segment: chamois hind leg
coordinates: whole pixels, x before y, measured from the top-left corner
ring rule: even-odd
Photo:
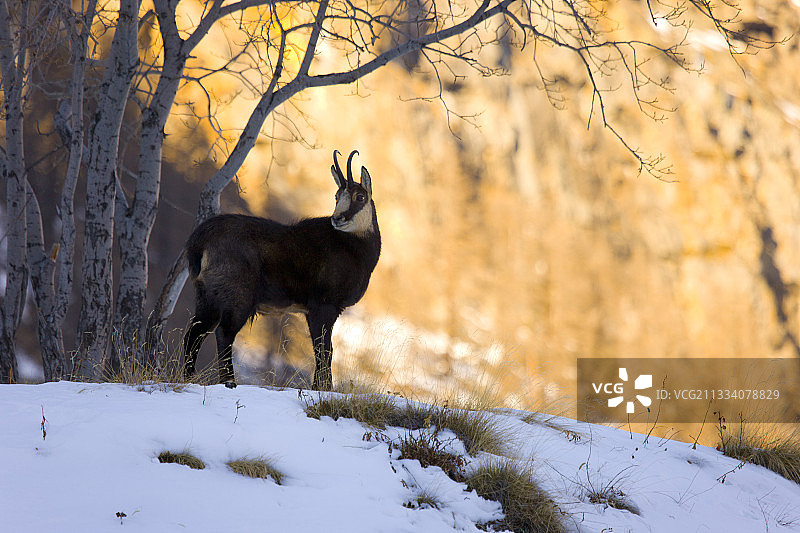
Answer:
[[[212,312],[204,311],[199,305],[195,315],[191,320],[185,334],[183,342],[184,354],[184,378],[188,380],[194,375],[197,355],[203,341],[208,334],[214,330],[218,321]]]
[[[216,330],[217,349],[217,353],[219,373],[219,382],[230,388],[236,388],[232,358],[232,345],[236,336],[248,319],[248,316],[235,312],[227,311],[222,313],[220,323]]]
[[[338,310],[332,306],[321,306],[319,307],[310,307],[306,317],[315,355],[315,369],[312,386],[313,390],[332,390],[332,358],[333,354],[332,339],[332,328],[339,314]]]

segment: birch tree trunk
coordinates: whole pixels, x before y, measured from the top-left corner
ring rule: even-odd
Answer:
[[[111,334],[112,288],[112,256],[118,146],[123,115],[138,60],[138,16],[139,2],[135,0],[122,0],[109,57],[107,61],[98,99],[98,106],[91,126],[89,139],[90,155],[87,172],[86,215],[82,264],[82,300],[78,326],[77,374],[82,378],[90,377],[104,361]]]
[[[146,363],[151,366],[156,365],[155,354],[156,346],[149,350],[146,345],[157,340],[149,337],[145,331],[145,303],[148,278],[148,243],[157,212],[161,177],[162,148],[165,136],[164,128],[175,98],[184,68],[186,57],[175,20],[176,3],[163,0],[156,0],[154,4],[164,45],[164,58],[162,70],[152,99],[143,112],[141,122],[140,153],[135,195],[123,216],[117,216],[117,228],[120,247],[120,282],[115,313],[116,346],[114,352]]]
[[[38,330],[44,376],[46,381],[55,381],[67,375],[66,362],[62,329],[57,321],[56,306],[56,296],[53,284],[53,276],[56,263],[55,258],[59,248],[55,245],[49,255],[44,253],[44,241],[39,203],[30,184],[26,184],[27,202],[26,209],[28,262],[30,266],[30,276],[36,299]]]
[[[7,267],[5,293],[0,311],[0,383],[10,383],[18,377],[15,336],[19,325],[26,296],[28,273],[25,254],[26,233],[25,192],[26,177],[23,144],[23,113],[22,104],[26,53],[25,46],[15,41],[8,5],[5,0],[0,2],[0,71],[4,102],[6,147],[6,159],[3,165],[3,176],[6,183],[7,249]]]
[[[49,253],[45,252],[41,213],[39,202],[31,186],[27,183],[27,255],[37,314],[37,322],[44,377],[47,382],[71,376],[72,366],[66,355],[63,337],[63,326],[72,292],[75,235],[74,196],[84,150],[83,112],[86,53],[90,24],[95,14],[96,0],[88,1],[84,14],[76,15],[70,9],[69,0],[62,0],[62,12],[68,15],[62,21],[68,32],[71,52],[72,76],[70,82],[69,97],[62,100],[53,121],[56,130],[69,150],[68,162],[60,200],[58,213],[61,223],[61,233],[58,243],[54,245]]]

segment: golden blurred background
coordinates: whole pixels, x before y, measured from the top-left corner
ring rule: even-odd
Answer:
[[[382,255],[365,298],[338,321],[335,333],[334,380],[373,376],[389,390],[415,395],[491,388],[505,405],[515,407],[552,404],[574,399],[577,357],[787,357],[800,359],[798,299],[800,264],[800,51],[795,33],[800,25],[799,0],[743,1],[742,31],[786,42],[752,55],[732,56],[723,39],[700,24],[689,32],[684,53],[705,69],[698,76],[665,61],[652,65],[676,90],[661,96],[666,118],[655,122],[643,114],[630,94],[623,89],[607,92],[605,114],[632,146],[652,155],[663,154],[672,171],[660,179],[638,171],[638,163],[596,116],[588,122],[593,93],[578,65],[556,51],[539,51],[536,59],[554,81],[555,97],[549,99],[528,50],[486,48],[484,61],[508,70],[506,75],[486,77],[465,70],[459,82],[440,86],[432,71],[413,59],[393,62],[355,85],[308,90],[277,112],[223,202],[223,210],[248,212],[285,221],[331,214],[335,187],[329,173],[332,151],[360,150],[355,162],[370,169],[383,243]],[[158,291],[166,269],[190,229],[199,186],[209,177],[256,101],[233,76],[214,86],[219,132],[185,113],[176,113],[166,127],[163,203],[153,235],[151,299]],[[309,371],[313,357],[302,317],[262,318],[239,335],[236,346],[242,372],[257,382],[278,367]],[[629,37],[660,38],[644,2],[624,0],[607,4],[610,16]],[[231,36],[218,32],[210,35],[198,62],[215,60],[215,51]],[[186,289],[172,321],[176,329],[186,323],[192,303]],[[177,96],[185,108],[202,99],[190,83]],[[317,62],[336,61],[323,48]],[[207,342],[205,358],[210,361],[213,342]]]
[[[674,172],[662,181],[637,172],[637,162],[596,119],[587,129],[590,89],[576,65],[549,57],[548,72],[557,79],[564,105],[552,106],[526,52],[495,49],[496,63],[507,62],[509,75],[493,77],[469,75],[459,85],[446,88],[439,102],[437,80],[428,73],[421,75],[399,61],[353,87],[316,89],[293,103],[271,138],[257,146],[239,180],[241,195],[252,213],[286,219],[327,214],[332,208],[334,187],[328,171],[332,149],[361,151],[357,161],[371,170],[384,247],[365,300],[340,325],[339,343],[358,349],[346,357],[361,372],[375,372],[399,389],[421,383],[412,370],[465,385],[485,372],[490,382],[500,376],[502,396],[510,399],[573,394],[577,357],[798,357],[798,281],[800,258],[800,61],[797,38],[754,55],[731,56],[723,40],[707,28],[691,31],[686,51],[706,66],[700,76],[666,63],[658,66],[676,89],[664,105],[675,108],[663,122],[644,117],[629,94],[609,92],[606,113],[632,144],[651,154],[663,153]],[[310,346],[303,343],[304,326],[300,318],[256,327],[240,342],[283,352],[295,365],[308,367]],[[790,36],[800,21],[800,6],[785,2],[752,2],[742,7],[759,18],[743,22],[766,39]],[[640,2],[618,2],[608,8],[620,27],[653,33],[646,8]],[[371,346],[346,342],[347,325]],[[350,374],[338,352],[339,380]]]

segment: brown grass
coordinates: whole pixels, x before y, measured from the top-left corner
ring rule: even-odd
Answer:
[[[486,524],[496,530],[509,530],[519,533],[559,533],[565,531],[561,518],[560,510],[547,495],[533,480],[531,471],[527,468],[522,467],[514,461],[498,459],[485,463],[468,475],[466,483],[469,488],[476,491],[481,497],[497,501],[501,504],[505,517],[501,520]]]
[[[272,479],[279,485],[281,485],[285,475],[273,466],[269,460],[263,457],[253,459],[245,458],[233,461],[227,463],[228,467],[233,471],[238,474],[253,478],[262,479]]]
[[[441,406],[417,403],[408,401],[400,408],[393,397],[374,393],[352,394],[306,396],[306,412],[309,417],[318,419],[326,415],[336,420],[341,417],[352,418],[366,425],[380,429],[390,426],[414,430],[434,425],[438,429],[448,429],[464,442],[465,447],[471,455],[481,451],[498,455],[503,453],[508,436],[495,417],[490,412],[468,409],[453,409]]]
[[[445,451],[449,442],[440,439],[437,431],[426,430],[416,434],[409,432],[401,439],[399,447],[400,453],[400,459],[411,459],[418,460],[422,467],[437,466],[452,479],[462,483],[465,479],[463,470],[465,465],[465,460],[462,456]]]
[[[719,439],[717,447],[724,454],[731,457],[767,468],[789,480],[800,483],[800,427],[795,425],[787,429],[777,425],[762,425],[741,421],[737,423],[738,431],[730,431],[727,424],[720,421],[718,425],[718,435]]]
[[[161,452],[158,457],[160,463],[173,463],[187,466],[193,469],[203,470],[206,467],[203,461],[187,452],[182,452],[176,453],[168,451]]]

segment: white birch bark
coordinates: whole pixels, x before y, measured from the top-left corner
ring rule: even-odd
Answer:
[[[5,130],[5,148],[6,158],[3,165],[3,176],[6,184],[7,248],[6,282],[4,298],[0,310],[0,383],[10,383],[18,377],[15,337],[20,321],[25,300],[28,278],[25,250],[26,241],[25,188],[26,178],[23,145],[23,111],[22,107],[25,61],[25,47],[15,40],[7,2],[2,0],[0,4],[0,75],[4,98]]]
[[[59,248],[55,245],[49,255],[44,253],[44,241],[39,203],[30,184],[26,182],[27,203],[26,207],[27,229],[27,257],[30,268],[30,277],[36,298],[36,305],[39,341],[41,350],[43,371],[46,381],[58,380],[67,375],[65,352],[61,324],[57,323],[56,308],[56,296],[53,284],[53,276],[56,263],[55,258]]]
[[[175,10],[177,3],[166,0],[156,0],[154,4],[164,45],[164,61],[157,85],[151,101],[142,113],[138,172],[135,194],[123,217],[118,217],[118,236],[120,244],[120,280],[115,315],[115,341],[118,340],[115,353],[130,355],[139,360],[146,356],[148,364],[155,365],[154,353],[156,348],[146,349],[148,343],[159,341],[145,334],[145,303],[148,278],[148,243],[157,212],[161,177],[162,148],[165,136],[164,128],[175,98],[188,54],[184,52],[175,19]]]
[[[61,234],[55,274],[56,300],[55,312],[56,320],[60,328],[63,323],[72,294],[75,238],[76,232],[74,214],[74,193],[83,161],[85,136],[84,129],[84,87],[87,58],[87,48],[91,24],[95,17],[97,0],[89,0],[80,21],[74,21],[80,24],[80,31],[71,31],[72,64],[73,68],[70,85],[69,116],[70,135],[69,156],[60,203]],[[68,6],[71,0],[64,0]]]
[[[58,211],[61,222],[61,234],[58,242],[46,254],[43,234],[40,207],[32,187],[27,183],[27,254],[37,313],[38,333],[45,381],[52,381],[71,376],[72,366],[66,355],[63,337],[63,326],[71,296],[73,273],[75,232],[74,209],[74,195],[83,155],[83,100],[86,63],[86,49],[90,24],[95,14],[96,0],[91,0],[87,3],[85,12],[79,15],[73,15],[68,0],[63,0],[63,10],[69,18],[63,20],[70,37],[72,76],[70,82],[69,98],[61,101],[53,123],[68,148],[69,156]]]
[[[112,288],[112,259],[113,231],[116,186],[115,173],[117,165],[119,137],[125,107],[138,60],[138,42],[137,37],[139,0],[122,0],[109,57],[107,61],[98,99],[98,106],[91,124],[89,140],[90,153],[87,172],[86,214],[82,263],[82,300],[78,326],[77,374],[82,377],[91,377],[104,361],[111,334]]]

